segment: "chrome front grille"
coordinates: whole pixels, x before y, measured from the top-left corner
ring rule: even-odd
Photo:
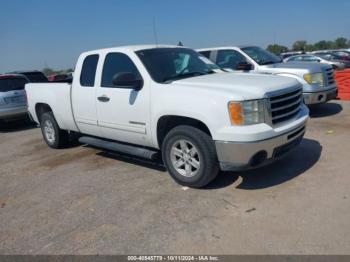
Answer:
[[[331,85],[335,83],[334,74],[334,70],[331,68],[327,68],[324,72],[325,82],[326,87],[327,85]]]
[[[299,112],[303,103],[303,99],[302,88],[296,90],[270,97],[269,99],[270,103],[270,111],[272,123],[274,125],[283,122],[287,121],[295,117]]]

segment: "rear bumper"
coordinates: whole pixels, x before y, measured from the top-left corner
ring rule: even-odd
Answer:
[[[263,140],[248,142],[233,142],[215,141],[216,148],[221,170],[226,171],[235,171],[253,168],[267,164],[280,157],[281,157],[299,144],[304,136],[306,125],[306,121],[303,124],[288,132],[278,136]]]
[[[27,107],[28,106],[19,106],[21,107],[17,107],[1,108],[0,111],[0,119],[7,120],[5,119],[10,119],[19,118],[23,116],[23,117],[27,115],[28,114]]]
[[[312,92],[305,92],[303,93],[304,99],[306,105],[311,105],[324,103],[328,101],[336,98],[338,94],[338,90],[337,87],[334,87],[334,88],[322,91]]]

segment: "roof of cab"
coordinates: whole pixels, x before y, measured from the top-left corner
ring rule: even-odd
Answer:
[[[118,50],[130,50],[136,52],[142,50],[152,49],[161,48],[186,48],[182,46],[170,45],[127,45],[129,46],[125,46],[106,48],[100,49],[87,51],[83,53],[90,53],[104,51],[110,52]]]
[[[227,49],[236,49],[236,48],[240,49],[250,47],[258,47],[254,45],[229,45],[227,46],[223,46],[207,48],[200,48],[195,50],[202,51],[216,50]]]

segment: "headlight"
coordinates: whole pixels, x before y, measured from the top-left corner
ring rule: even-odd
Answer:
[[[324,80],[323,73],[319,73],[309,74],[310,73],[304,75],[304,77],[305,81],[310,84],[319,84],[321,87],[324,86]]]
[[[265,102],[264,98],[259,100],[254,100],[238,102],[230,102],[229,105],[229,110],[231,123],[234,125],[249,125],[261,123],[265,122]]]

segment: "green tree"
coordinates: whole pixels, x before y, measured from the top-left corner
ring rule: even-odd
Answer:
[[[323,40],[321,41],[319,41],[314,44],[314,48],[317,50],[320,50],[327,49],[328,45],[327,46],[327,41]]]
[[[348,40],[346,38],[342,37],[338,37],[334,42],[334,47],[337,48],[347,48],[348,46],[347,44]]]
[[[41,71],[47,76],[54,74],[55,72],[53,69],[49,68],[45,68]]]
[[[65,74],[73,72],[74,70],[71,68],[59,70],[55,70],[51,68],[45,68],[41,70],[43,71],[42,72],[47,76],[53,75],[56,74]]]
[[[308,44],[305,46],[305,50],[303,51],[310,52],[315,51],[315,49],[314,45],[310,44]]]
[[[327,41],[323,40],[322,41],[316,42],[314,45],[315,50],[320,50],[335,49],[336,47],[336,46],[335,42],[331,41]]]
[[[335,49],[336,47],[335,46],[335,42],[333,41],[329,41],[325,42],[327,43],[327,49]]]
[[[299,40],[297,41],[293,44],[292,49],[294,51],[305,51],[307,45],[307,41],[303,40]]]
[[[274,54],[278,55],[284,52],[288,52],[288,47],[281,45],[275,44],[271,44],[267,46],[267,50],[270,52],[274,53]]]

